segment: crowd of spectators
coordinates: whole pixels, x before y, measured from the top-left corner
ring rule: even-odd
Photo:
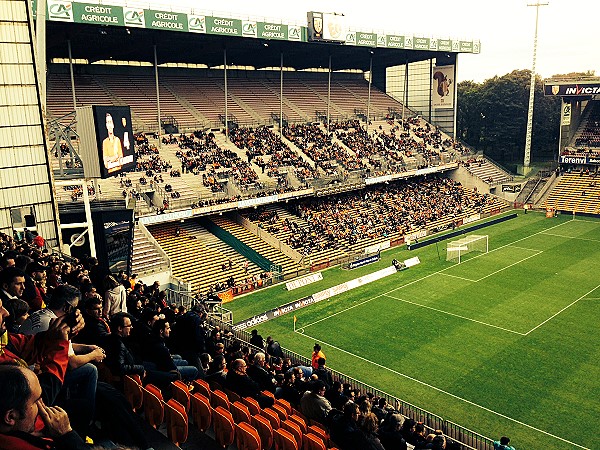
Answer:
[[[266,126],[261,126],[256,128],[238,127],[230,131],[230,140],[239,148],[245,150],[249,163],[256,158],[255,162],[261,169],[263,173],[266,171],[268,176],[277,180],[286,177],[286,171],[282,170],[287,167],[291,167],[297,179],[303,183],[312,179],[318,178],[318,172],[306,161],[286,144]]]
[[[326,175],[338,175],[338,164],[346,171],[361,170],[367,168],[361,159],[350,153],[336,142],[332,142],[332,137],[327,135],[325,131],[317,124],[292,124],[284,127],[283,132],[284,136],[291,141],[314,161],[319,167],[325,171]]]
[[[333,248],[337,249],[353,245],[359,242],[384,237],[400,236],[425,227],[439,220],[456,217],[468,211],[475,213],[480,212],[482,208],[494,202],[494,198],[488,194],[481,194],[474,190],[467,190],[459,183],[447,178],[427,179],[402,181],[370,187],[361,191],[355,191],[329,197],[316,197],[288,204],[288,208],[301,220],[297,221],[286,218],[282,220],[272,212],[262,209],[258,210],[251,215],[251,219],[259,222],[266,230],[282,237],[287,244],[305,254],[309,254]],[[449,221],[447,226],[452,226],[453,221]]]

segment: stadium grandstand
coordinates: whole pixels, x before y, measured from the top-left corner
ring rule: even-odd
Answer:
[[[600,215],[600,106],[596,100],[599,80],[546,80],[546,94],[563,96],[559,160],[552,166],[529,177],[516,176],[456,138],[456,62],[462,53],[479,53],[480,41],[380,33],[346,29],[342,16],[310,11],[306,23],[273,23],[244,17],[214,17],[201,11],[158,11],[125,4],[8,0],[0,5],[0,305],[7,336],[17,332],[20,297],[33,317],[43,306],[64,322],[76,296],[87,326],[73,340],[85,358],[75,366],[65,348],[55,351],[61,367],[51,367],[46,357],[41,368],[67,385],[70,367],[87,367],[98,379],[96,422],[78,420],[90,412],[89,399],[78,384],[71,385],[76,400],[87,400],[87,409],[58,395],[55,404],[66,407],[73,427],[81,436],[140,448],[367,448],[378,427],[385,450],[398,448],[494,449],[496,426],[473,428],[466,413],[463,420],[443,420],[446,411],[415,404],[244,330],[288,312],[280,306],[260,316],[261,310],[232,313],[234,304],[254,294],[299,285],[329,268],[350,269],[381,259],[383,249],[414,250],[512,217],[512,209],[547,211],[547,214]],[[375,429],[359,431],[355,424],[354,442],[340,431],[342,422],[351,420],[353,408],[341,400],[367,401],[373,412],[360,408],[364,423],[376,420]],[[328,375],[329,416],[309,404],[321,385],[299,380],[303,370],[319,379]],[[52,310],[70,283],[79,292]],[[228,379],[253,378],[251,393]],[[40,362],[33,355],[14,353],[30,365]],[[416,263],[393,261],[399,272]],[[18,374],[0,371],[1,384]],[[26,291],[11,290],[24,277]],[[52,402],[41,376],[44,401]]]

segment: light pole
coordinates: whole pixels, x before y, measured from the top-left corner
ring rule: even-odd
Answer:
[[[525,148],[523,173],[526,174],[529,170],[531,155],[531,142],[533,122],[534,97],[536,70],[537,34],[538,36],[538,26],[539,6],[548,6],[548,3],[542,3],[538,2],[533,4],[528,4],[527,6],[536,6],[536,15],[533,51],[533,61],[531,73],[530,87],[527,126]]]

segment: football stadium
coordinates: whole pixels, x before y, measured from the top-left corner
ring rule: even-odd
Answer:
[[[310,10],[302,23],[207,13],[200,10],[156,10],[128,2],[87,3],[67,0],[4,0],[0,12],[0,448],[89,448],[289,450],[450,449],[592,449],[600,446],[593,426],[600,416],[598,348],[593,330],[599,328],[600,202],[600,79],[565,76],[544,80],[543,95],[558,101],[559,134],[556,160],[530,165],[529,154],[514,173],[461,140],[458,130],[457,66],[461,55],[480,53],[480,41],[354,30],[337,14]]]

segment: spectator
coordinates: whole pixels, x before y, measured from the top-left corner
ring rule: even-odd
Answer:
[[[321,358],[326,358],[324,353],[322,352],[321,347],[318,343],[315,343],[314,347],[313,349],[311,367],[312,365],[313,370],[318,369],[318,359]]]
[[[0,272],[0,299],[7,304],[10,301],[21,299],[25,288],[25,272],[15,267],[9,267]]]
[[[316,380],[311,383],[310,390],[306,391],[301,398],[301,411],[303,415],[310,419],[315,420],[323,424],[326,423],[326,418],[332,408],[330,402],[324,397],[326,390],[326,386],[324,382],[320,380]]]
[[[0,449],[4,450],[15,449],[40,449],[55,448],[65,450],[81,450],[89,448],[81,438],[71,427],[67,413],[60,407],[47,406],[41,398],[43,391],[40,381],[31,369],[10,365],[0,365]],[[35,433],[37,415],[43,420],[45,436],[40,436]]]
[[[385,450],[407,450],[407,444],[401,433],[401,428],[405,418],[400,413],[391,413],[384,419],[379,428],[379,438]]]
[[[261,393],[259,385],[248,376],[246,372],[247,367],[246,362],[242,359],[236,359],[231,364],[231,368],[227,373],[225,384],[225,387],[236,393],[242,397],[251,397],[257,400],[261,408],[272,406],[274,402],[274,399]]]
[[[132,322],[132,318],[128,313],[120,312],[112,316],[110,322],[111,333],[106,340],[106,363],[113,375],[121,377],[127,375],[138,374],[143,380],[145,376],[145,370],[143,365],[135,363],[135,359],[125,344],[124,339],[130,335],[133,326]]]
[[[84,301],[84,306],[83,317],[85,321],[85,326],[73,339],[74,342],[85,344],[102,346],[104,340],[110,333],[110,328],[107,321],[102,316],[102,300],[99,294],[93,293]]]
[[[111,317],[118,312],[127,312],[127,304],[126,306],[127,296],[126,291],[123,285],[117,281],[117,279],[113,275],[108,275],[105,280],[105,284],[106,290],[104,300],[103,315],[108,318]]]
[[[259,332],[255,329],[254,328],[251,332],[250,344],[262,350],[264,350],[265,346],[265,344],[264,340],[262,336],[257,333]]]
[[[9,315],[6,320],[6,327],[9,332],[14,333],[19,333],[19,329],[21,326],[29,316],[29,305],[23,300],[17,299],[6,304],[6,308],[9,313]]]
[[[501,437],[499,441],[494,441],[493,446],[494,444],[494,450],[515,450],[515,448],[514,447],[509,445],[510,441],[509,437],[504,436],[502,437]]]
[[[378,437],[378,429],[379,429],[377,417],[371,411],[364,416],[361,426],[361,429],[366,437],[367,445],[364,450],[385,450]]]
[[[330,424],[331,439],[339,446],[340,450],[363,450],[368,448],[368,443],[364,435],[359,428],[358,424],[359,412],[358,405],[352,402],[347,402],[343,408],[343,412],[341,415],[339,412],[332,414]]]
[[[317,376],[319,380],[323,381],[326,385],[326,389],[329,389],[333,384],[333,379],[330,370],[325,366],[326,362],[325,358],[318,358],[317,362],[318,364],[317,369],[313,369],[313,375]]]
[[[247,373],[259,386],[261,390],[266,390],[274,394],[276,390],[275,378],[265,368],[266,359],[264,353],[259,352],[254,355],[253,362],[251,366],[247,368]]]
[[[266,344],[267,346],[266,350],[267,354],[273,357],[276,357],[283,358],[284,356],[283,352],[279,343],[279,342],[275,341],[271,336],[268,336],[266,340]]]
[[[198,368],[188,365],[187,361],[180,358],[174,358],[171,354],[166,344],[165,340],[169,338],[171,329],[169,322],[164,319],[159,319],[153,325],[151,340],[145,344],[146,355],[144,365],[145,367],[177,375],[177,377],[186,381],[192,381],[196,379],[198,374]],[[147,361],[153,364],[151,368],[146,362]]]

